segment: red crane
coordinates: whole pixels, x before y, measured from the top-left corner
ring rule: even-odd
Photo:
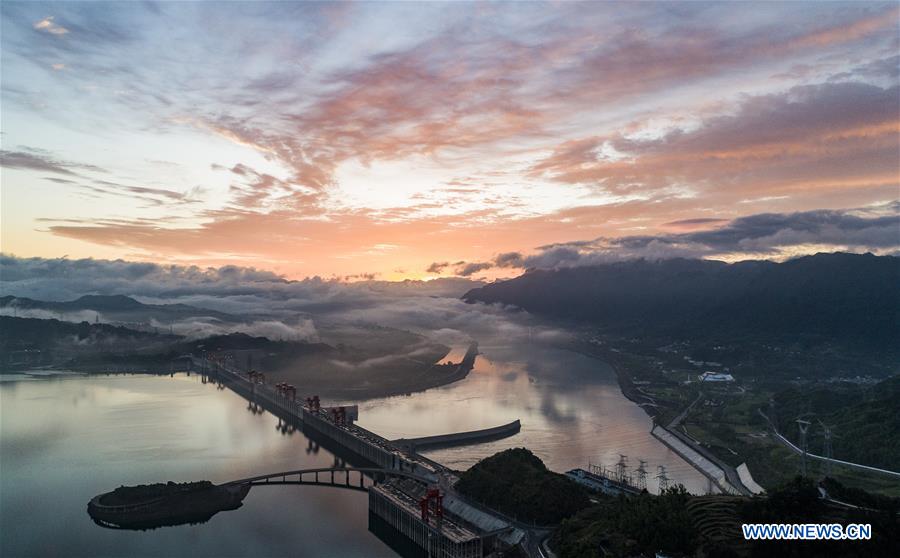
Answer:
[[[346,409],[343,407],[336,407],[331,409],[332,415],[332,419],[335,424],[341,426],[345,425],[346,421]]]
[[[429,524],[429,517],[432,513],[437,519],[437,525],[440,526],[443,516],[443,506],[442,504],[443,496],[438,488],[429,488],[424,497],[420,500],[421,518],[427,524]]]
[[[320,404],[320,400],[318,395],[314,395],[314,396],[306,398],[306,402],[308,409],[312,412],[316,412],[320,409],[321,405]]]

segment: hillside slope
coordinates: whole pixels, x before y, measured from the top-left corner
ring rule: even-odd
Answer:
[[[0,296],[0,309],[6,314],[16,314],[20,316],[41,318],[62,316],[80,313],[95,313],[100,314],[101,319],[125,322],[147,322],[154,320],[166,323],[187,318],[198,317],[213,318],[227,322],[238,322],[240,318],[218,311],[181,304],[146,304],[125,295],[86,295],[71,301],[46,301],[14,296]],[[84,314],[83,319],[94,318]]]
[[[729,264],[715,261],[675,259],[650,262],[643,260],[613,263],[597,266],[530,271],[517,278],[474,289],[462,297],[468,302],[501,303],[515,306],[541,316],[573,320],[616,330],[624,335],[675,336],[697,339],[749,338],[761,341],[801,340],[828,343],[860,349],[883,351],[896,344],[900,323],[900,258],[838,253],[804,257],[782,263],[751,261]]]

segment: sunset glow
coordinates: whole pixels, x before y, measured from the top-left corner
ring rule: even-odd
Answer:
[[[781,258],[820,250],[897,252],[900,34],[896,3],[767,3],[764,9],[745,3],[271,3],[55,4],[2,2],[2,252],[19,256],[121,259],[179,264],[252,266],[296,278],[316,275],[346,279],[424,279],[451,275],[496,278],[581,257],[694,255],[724,259]]]

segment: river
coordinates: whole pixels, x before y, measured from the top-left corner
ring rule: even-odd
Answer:
[[[91,376],[65,375],[46,377],[0,375],[0,395],[0,556],[237,556],[241,555],[394,556],[393,551],[368,531],[367,501],[364,493],[321,487],[254,487],[239,510],[219,513],[207,523],[136,532],[111,530],[94,525],[85,511],[90,497],[120,486],[170,480],[179,482],[206,479],[216,482],[282,470],[334,466],[335,456],[314,446],[299,432],[288,435],[278,429],[279,420],[269,413],[255,414],[242,397],[204,381],[198,374]],[[656,465],[667,465],[670,476],[696,493],[706,490],[706,479],[649,435],[650,421],[643,411],[621,395],[613,371],[599,360],[559,349],[492,344],[483,345],[474,369],[465,380],[421,393],[360,402],[360,424],[388,437],[418,436],[493,426],[520,418],[523,430],[514,437],[478,446],[429,451],[426,455],[454,468],[463,468],[503,448],[524,446],[534,450],[553,470],[562,471],[592,462],[612,465],[623,452],[635,466],[638,458],[648,460],[649,488],[654,489]]]
[[[308,443],[303,434],[284,435],[277,429],[278,419],[269,414],[252,414],[245,400],[229,390],[218,390],[214,384],[203,384],[198,374],[166,376],[66,376],[28,381],[5,381],[0,384],[0,469],[0,555],[7,557],[32,556],[342,556],[396,556],[389,548],[368,531],[367,499],[365,493],[322,487],[260,487],[252,489],[239,510],[216,514],[208,523],[143,531],[112,530],[96,526],[86,514],[87,501],[93,496],[119,486],[171,480],[179,482],[204,479],[221,482],[260,473],[311,467],[331,467],[335,458],[325,450],[307,453]]]
[[[360,425],[389,438],[416,437],[486,428],[521,419],[521,432],[512,437],[480,445],[424,451],[424,455],[452,468],[465,469],[481,459],[510,447],[526,447],[539,456],[550,469],[562,472],[578,467],[587,468],[589,463],[613,467],[622,454],[626,455],[631,473],[637,468],[641,459],[647,461],[647,490],[657,492],[657,466],[663,465],[672,481],[681,483],[691,492],[704,493],[709,489],[707,479],[650,434],[652,424],[645,412],[621,393],[614,370],[604,362],[578,353],[546,346],[512,344],[481,344],[475,367],[464,381],[411,395],[350,402],[360,405]],[[465,348],[455,348],[452,354],[464,354]]]

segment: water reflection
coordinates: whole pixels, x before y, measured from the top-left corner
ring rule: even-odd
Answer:
[[[235,394],[210,377],[177,373],[170,376],[58,376],[38,381],[17,380],[0,382],[0,521],[3,525],[0,552],[4,556],[35,555],[223,556],[248,555],[394,556],[390,548],[366,530],[369,523],[365,494],[319,487],[285,488],[251,492],[240,511],[217,515],[202,526],[183,526],[150,532],[126,533],[96,528],[84,512],[85,501],[116,486],[169,480],[180,482],[206,479],[218,483],[270,471],[343,466],[349,459],[327,440],[310,435]],[[534,345],[522,346],[482,341],[476,366],[465,381],[422,393],[360,402],[360,424],[390,438],[412,437],[484,428],[522,419],[519,435],[476,446],[441,449],[425,452],[431,458],[460,470],[504,448],[528,446],[554,470],[561,471],[594,463],[613,464],[621,453],[648,461],[649,470],[664,464],[672,477],[696,493],[707,490],[707,480],[650,435],[650,420],[643,411],[621,395],[613,371],[600,361],[567,351]]]
[[[57,377],[38,381],[5,381],[0,386],[0,546],[1,556],[243,556],[247,555],[396,556],[393,551],[368,531],[367,499],[364,493],[310,486],[251,491],[240,510],[215,515],[204,525],[186,525],[144,532],[130,532],[98,528],[84,511],[88,499],[118,486],[170,480],[180,482],[206,479],[218,483],[272,471],[331,466],[345,461],[296,431],[291,435],[282,432],[274,415],[248,412],[246,400],[228,390],[219,390],[196,375],[177,374],[170,376]]]
[[[506,448],[524,446],[535,452],[551,469],[562,472],[575,467],[586,467],[588,463],[612,465],[625,453],[636,466],[639,459],[647,460],[650,470],[665,464],[670,476],[693,492],[704,493],[710,488],[707,479],[649,434],[651,422],[643,410],[622,395],[614,371],[601,361],[568,351],[546,346],[480,342],[480,353],[474,369],[464,381],[413,395],[355,402],[360,405],[360,424],[390,438],[414,437],[485,428],[521,419],[523,427],[518,435],[476,446],[439,449],[422,452],[427,456],[453,468],[465,469],[480,459]]]

